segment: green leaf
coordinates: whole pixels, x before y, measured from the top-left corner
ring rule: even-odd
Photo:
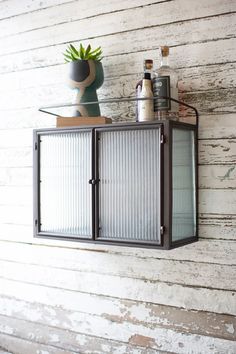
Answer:
[[[90,54],[91,46],[90,44],[89,44],[86,49],[85,53],[84,57],[85,55],[85,59],[87,59],[89,54]]]
[[[101,51],[101,47],[100,46],[94,50],[89,53],[92,54],[92,55],[98,52],[99,51]]]
[[[75,56],[79,56],[79,54],[76,48],[71,44],[70,43],[71,52],[72,51],[74,55],[75,53]]]
[[[80,59],[84,60],[82,59],[84,59],[84,53],[85,55],[84,51],[85,52],[84,48],[82,44],[80,44],[80,54],[79,52]]]
[[[79,49],[77,49],[71,44],[69,45],[63,54],[65,56],[65,60],[66,62],[78,60],[78,59],[85,60],[96,60],[100,61],[102,59],[101,54],[102,56],[102,50],[100,46],[93,50],[91,50],[91,46],[89,43],[86,49],[85,48],[82,44],[81,42],[80,45]]]
[[[62,54],[68,59],[72,60],[72,56],[64,53]]]

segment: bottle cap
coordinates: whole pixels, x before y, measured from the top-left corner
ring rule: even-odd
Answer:
[[[161,53],[163,57],[165,57],[169,55],[169,47],[167,46],[161,46]]]
[[[143,78],[149,80],[151,80],[151,74],[147,72],[146,73],[145,71],[144,76]]]
[[[153,60],[151,59],[145,59],[144,62],[146,63],[153,64]]]
[[[144,62],[144,69],[151,70],[153,67],[153,60],[151,59],[145,59]]]

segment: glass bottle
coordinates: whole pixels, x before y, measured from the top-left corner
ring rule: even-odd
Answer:
[[[161,46],[161,64],[159,68],[154,72],[153,85],[153,90],[154,96],[158,96],[171,97],[178,100],[178,76],[175,70],[169,66],[169,46]],[[161,98],[154,101],[154,107],[155,119],[166,119],[179,120],[179,104],[175,102],[165,98]]]
[[[140,100],[139,103],[139,112],[138,121],[150,121],[154,120],[154,111],[153,100]],[[152,86],[151,77],[150,73],[145,72],[142,82],[142,86],[141,91],[139,97],[142,98],[152,98],[153,96]]]
[[[145,75],[145,73],[149,73],[152,77],[153,64],[153,60],[149,59],[145,59],[143,63],[143,75]],[[139,98],[141,94],[143,80],[139,80],[136,86],[136,98]],[[142,101],[136,101],[136,121],[139,121],[140,103]]]

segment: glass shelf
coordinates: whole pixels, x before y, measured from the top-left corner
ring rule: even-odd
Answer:
[[[195,124],[198,127],[199,114],[196,108],[181,101],[171,98],[173,97],[159,96],[153,96],[155,97],[147,98],[126,97],[122,98],[113,98],[98,100],[99,101],[76,103],[72,103],[60,104],[44,107],[39,108],[39,111],[44,113],[58,117],[58,116],[65,117],[70,117],[74,116],[74,108],[79,106],[83,106],[97,104],[101,105],[108,104],[106,105],[112,104],[116,104],[134,102],[146,100],[163,99],[168,99],[172,101],[176,102],[183,106],[184,106],[193,110],[196,118]]]

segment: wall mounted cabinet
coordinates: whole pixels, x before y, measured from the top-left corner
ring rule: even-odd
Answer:
[[[167,249],[197,240],[197,204],[196,125],[170,121],[158,121],[149,123],[129,123],[100,126],[34,130],[34,236],[78,240],[78,241],[159,248]]]

